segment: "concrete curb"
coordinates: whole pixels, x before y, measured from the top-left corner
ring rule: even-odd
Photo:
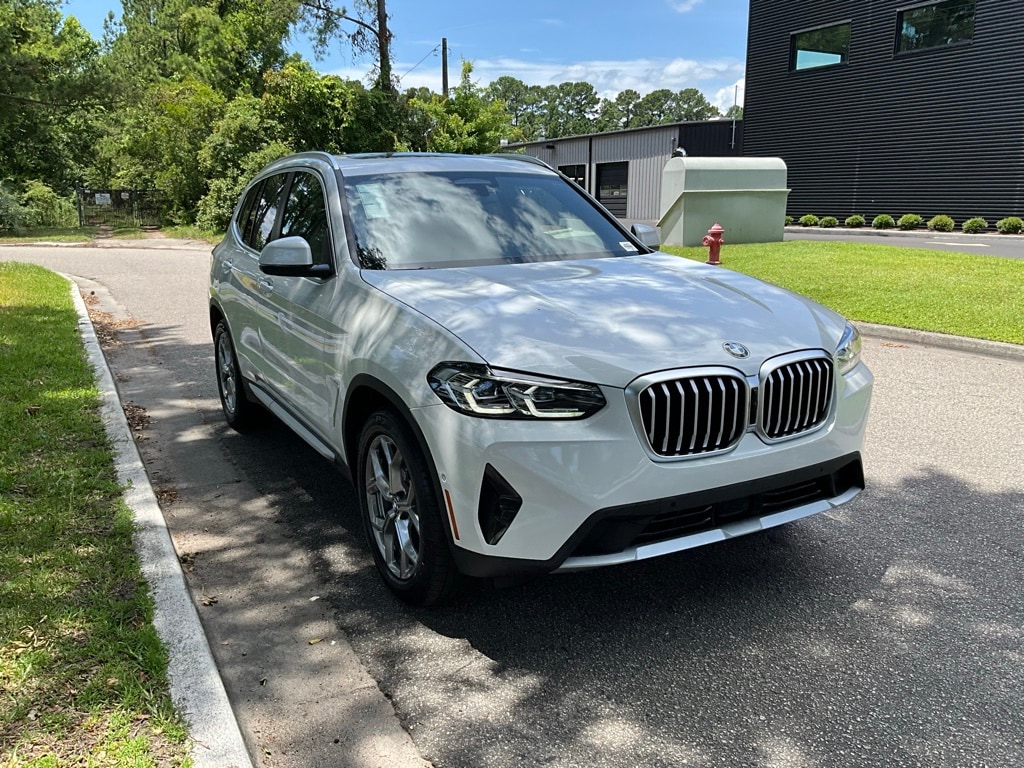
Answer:
[[[254,768],[246,748],[194,604],[190,597],[170,535],[121,406],[115,384],[77,285],[68,275],[63,275],[71,283],[71,294],[78,314],[83,343],[93,368],[101,395],[100,415],[114,450],[114,459],[119,481],[125,486],[124,499],[133,512],[136,526],[135,545],[155,603],[153,625],[168,650],[169,660],[168,670],[172,699],[187,720],[192,741],[192,757],[195,768]]]
[[[784,232],[792,234],[808,234],[833,236],[838,238],[855,236],[872,236],[894,238],[919,238],[947,240],[951,238],[955,240],[962,240],[966,242],[984,240],[1010,240],[1017,238],[1024,237],[1024,235],[1004,235],[994,229],[974,234],[954,231],[950,232],[940,232],[923,229],[908,230],[892,229],[881,230],[872,228],[868,226],[858,228],[838,227],[829,228],[815,227],[804,227],[797,225],[789,225],[784,227]]]
[[[1024,362],[1024,345],[1013,344],[896,327],[853,321],[858,329],[867,337],[975,354],[1021,362]]]

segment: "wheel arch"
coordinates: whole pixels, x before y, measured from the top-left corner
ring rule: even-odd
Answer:
[[[213,300],[209,306],[209,319],[211,336],[215,333],[218,323],[223,321],[228,328],[229,334],[231,331],[230,324],[227,319],[226,315],[217,301]]]
[[[399,394],[379,379],[368,374],[359,374],[351,381],[342,416],[342,431],[346,462],[349,475],[358,492],[358,446],[359,436],[366,419],[376,411],[384,409],[392,411],[409,427],[421,451],[429,469],[448,542],[450,549],[455,546],[448,510],[439,475],[433,456],[422,430],[412,415],[411,411]]]

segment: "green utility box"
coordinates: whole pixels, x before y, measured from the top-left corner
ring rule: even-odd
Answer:
[[[781,158],[729,157],[684,157],[672,157],[665,166],[662,177],[660,230],[662,243],[677,246],[698,246],[710,228],[717,222],[725,229],[724,242],[728,244],[782,241],[788,193],[786,165]]]

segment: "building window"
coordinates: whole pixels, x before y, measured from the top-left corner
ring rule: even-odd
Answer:
[[[801,70],[847,63],[848,58],[851,24],[847,22],[841,24],[795,33],[791,36],[790,70]]]
[[[558,166],[558,170],[563,174],[572,180],[582,188],[586,188],[585,176],[586,166],[582,164],[568,165]]]
[[[944,1],[902,10],[898,14],[898,30],[897,53],[907,52],[973,40],[976,0],[944,0]]]

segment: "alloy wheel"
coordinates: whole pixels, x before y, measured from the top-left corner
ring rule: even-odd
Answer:
[[[405,581],[414,577],[420,558],[420,523],[414,486],[406,460],[391,436],[382,433],[373,439],[367,452],[364,476],[366,480],[365,495],[373,539],[386,567],[395,578]]]

